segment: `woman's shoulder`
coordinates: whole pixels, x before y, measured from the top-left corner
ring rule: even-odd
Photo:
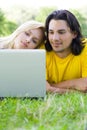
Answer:
[[[45,44],[44,43],[40,45],[39,48],[40,49],[45,49]]]

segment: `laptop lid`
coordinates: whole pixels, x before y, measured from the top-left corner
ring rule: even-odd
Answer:
[[[44,97],[46,93],[46,87],[45,70],[45,50],[43,49],[38,49],[16,50],[17,49],[12,50],[8,49],[3,49],[5,50],[0,50],[0,97]]]

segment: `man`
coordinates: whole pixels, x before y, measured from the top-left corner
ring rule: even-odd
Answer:
[[[78,21],[74,15],[70,12],[67,10],[58,10],[53,12],[47,17],[45,25],[46,27],[46,44],[45,46],[47,51],[46,60],[46,78],[47,82],[46,86],[47,92],[50,92],[63,93],[78,90],[76,91],[86,92],[87,90],[87,44],[87,40],[82,37],[80,25]]]

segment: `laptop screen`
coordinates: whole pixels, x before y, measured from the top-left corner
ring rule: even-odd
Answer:
[[[23,49],[15,50],[17,49],[12,50],[8,49],[3,49],[5,50],[0,50],[0,97],[44,97],[46,93],[46,88],[45,69],[45,50],[43,49],[33,49],[21,50]]]

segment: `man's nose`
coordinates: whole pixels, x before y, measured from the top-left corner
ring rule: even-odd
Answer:
[[[59,40],[59,36],[56,32],[53,36],[53,40]]]

